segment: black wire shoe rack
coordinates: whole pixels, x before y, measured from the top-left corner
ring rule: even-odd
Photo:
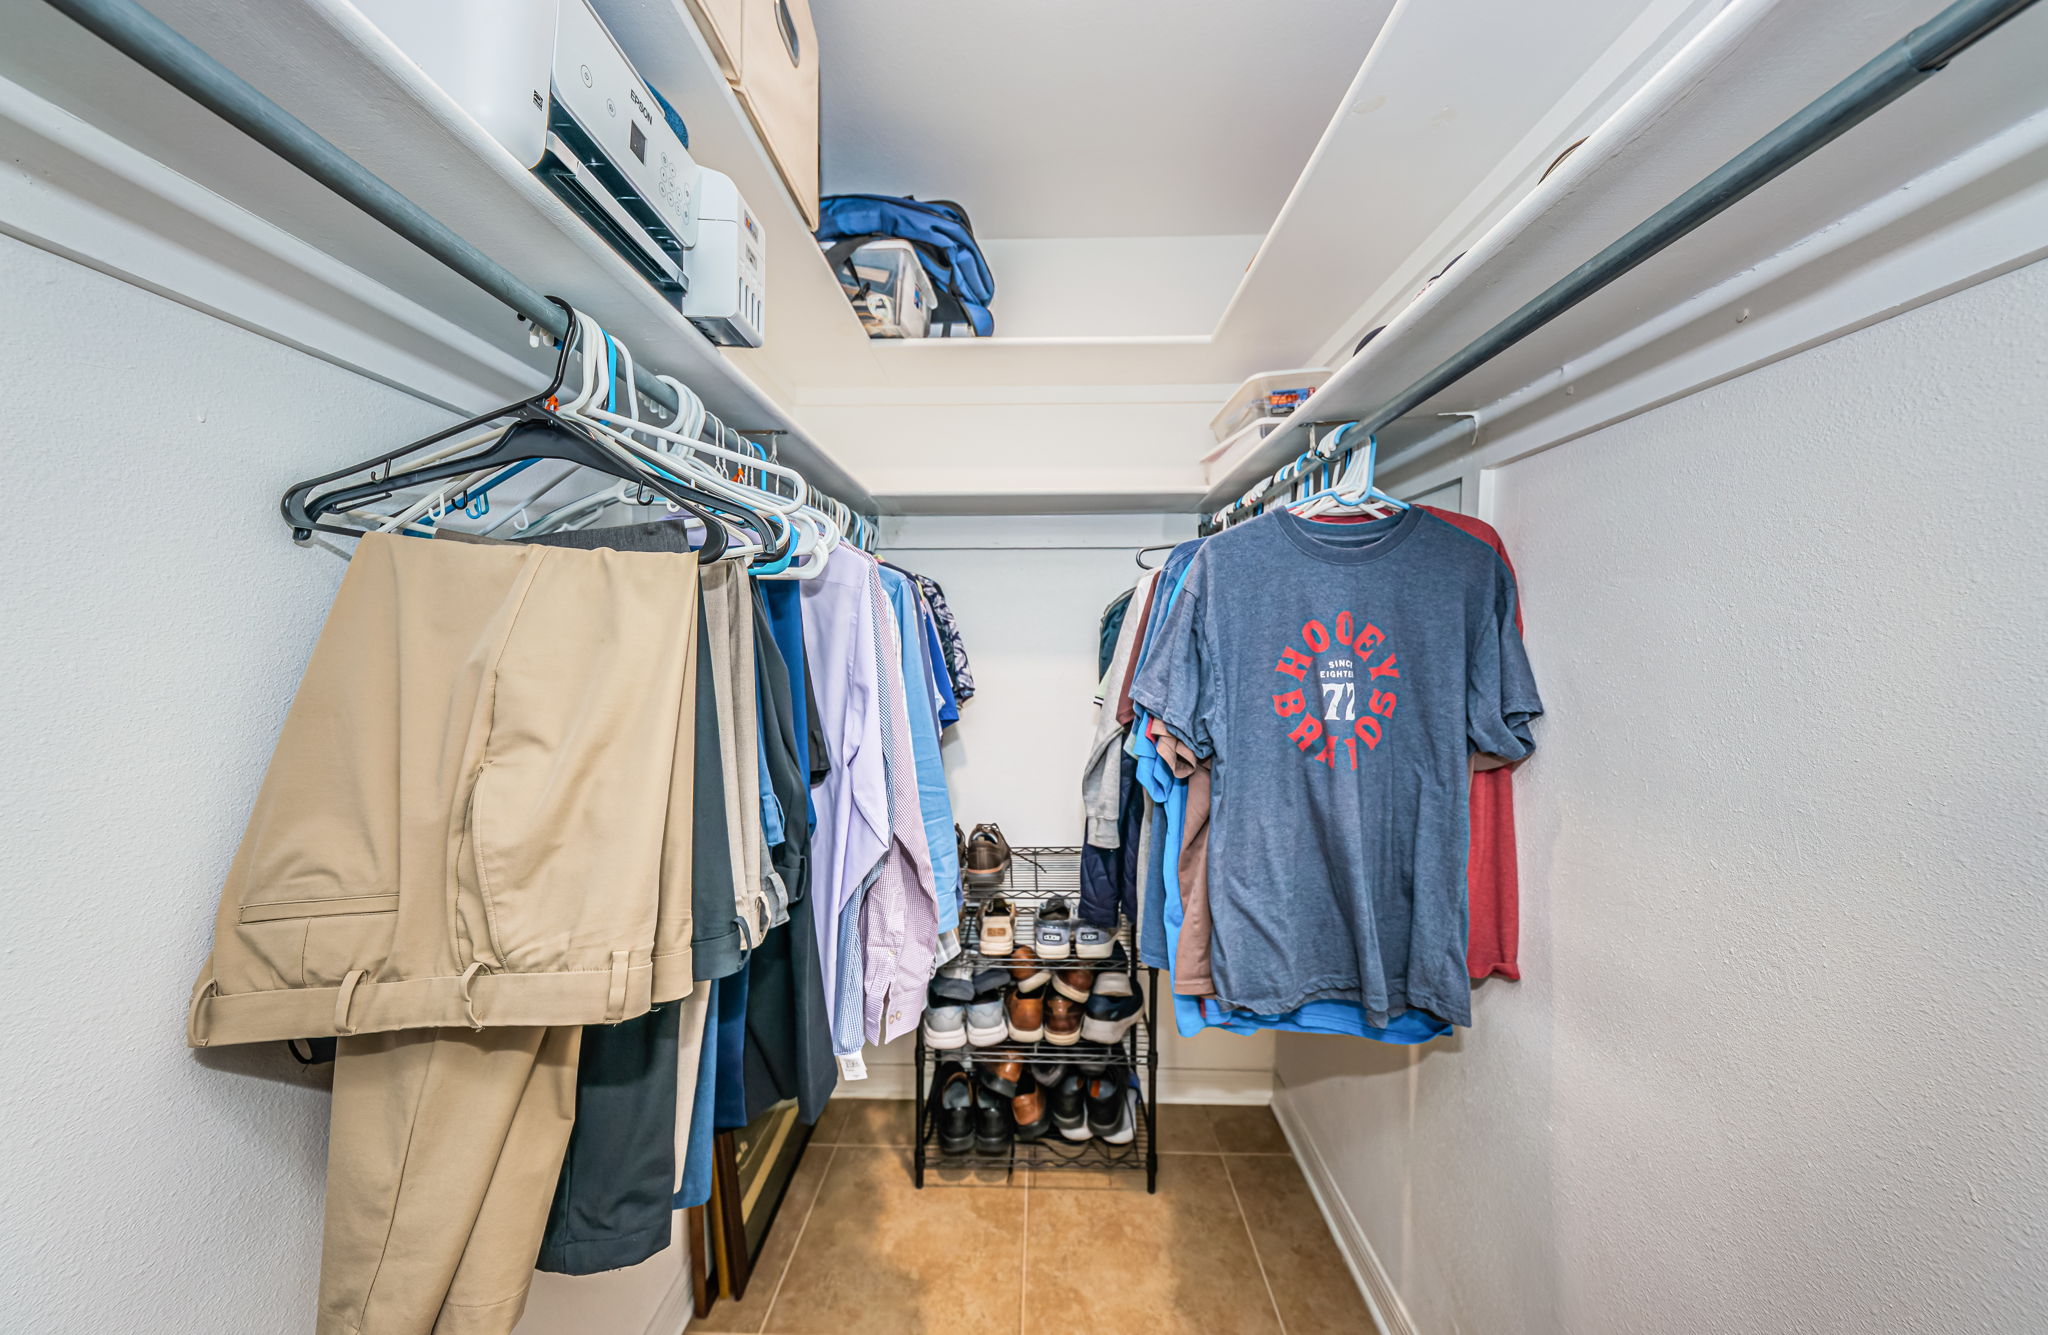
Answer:
[[[1158,1163],[1155,1132],[1157,1103],[1157,995],[1154,970],[1139,967],[1133,924],[1120,918],[1116,934],[1133,987],[1145,1000],[1139,1019],[1116,1045],[1004,1042],[944,1050],[931,1048],[920,1025],[916,1041],[916,1071],[914,1181],[922,1189],[928,1168],[1030,1171],[1119,1169],[1144,1172],[1148,1192],[1156,1191]],[[1074,1142],[1053,1127],[1037,1140],[1009,1139],[1000,1151],[972,1149],[952,1154],[941,1149],[929,1099],[946,1065],[962,1064],[978,1079],[980,1067],[1010,1061],[1032,1064],[1100,1064],[1107,1076],[1135,1084],[1138,1092],[1131,1140],[1117,1144],[1098,1136]],[[962,960],[975,971],[1012,964],[1012,955],[986,956],[980,951],[982,911],[990,899],[1000,896],[1013,906],[1015,945],[1036,947],[1038,914],[1057,899],[1065,899],[1071,911],[1079,908],[1081,849],[1073,847],[1012,848],[1012,863],[1000,884],[967,887],[960,925]],[[1082,960],[1070,955],[1044,964],[1054,972],[1085,968],[1100,974],[1118,966],[1114,960]]]

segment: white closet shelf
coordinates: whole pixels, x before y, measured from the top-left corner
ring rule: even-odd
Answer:
[[[1436,483],[1470,448],[1480,421],[1489,440],[1557,414],[1589,430],[1896,312],[1901,289],[1916,304],[2039,255],[2039,230],[1996,225],[2001,212],[2039,218],[2045,206],[2037,180],[2011,168],[2041,150],[2048,89],[2037,73],[2048,42],[2048,10],[2035,9],[1962,56],[1950,73],[1937,77],[1426,402],[1381,437],[1383,481]],[[1207,465],[1203,512],[1224,507],[1308,448],[1310,425],[1354,420],[1376,409],[1877,54],[1922,8],[1887,4],[1885,21],[1845,26],[1827,6],[1782,5],[1732,13],[1679,56],[1326,383],[1302,410],[1264,438],[1242,437]],[[1864,281],[1907,254],[1921,272],[1887,282]],[[1771,58],[1789,49],[1802,53],[1797,63]]]
[[[725,350],[712,344],[532,175],[438,89],[345,0],[253,5],[224,0],[156,0],[158,16],[499,263],[535,286],[586,311],[630,346],[644,367],[688,383],[726,422],[743,431],[778,431],[778,453],[826,491],[863,510],[875,508],[871,494],[788,411],[776,360],[756,350]],[[509,352],[534,369],[543,365],[510,312],[394,235],[43,5],[21,16],[28,35],[0,65],[0,73],[220,197],[331,257],[416,312],[415,328],[433,324],[443,336],[472,338],[474,364],[504,364]],[[706,48],[690,45],[702,68],[691,78],[673,70],[664,91],[706,142],[759,144]],[[770,297],[803,276],[806,258],[825,268],[807,233],[770,251]],[[390,307],[383,293],[329,297],[328,319],[350,327],[371,323],[361,306]],[[733,175],[758,212],[777,202],[794,215],[778,184],[774,199],[721,151],[706,162]],[[386,361],[354,368],[447,402],[444,377],[409,378]],[[767,338],[800,341],[804,317],[772,304]],[[478,378],[472,400],[451,405],[472,411],[508,387]],[[307,349],[348,366],[350,353],[313,345]],[[255,265],[271,261],[252,252],[216,258]],[[859,326],[834,286],[832,294],[857,338]]]

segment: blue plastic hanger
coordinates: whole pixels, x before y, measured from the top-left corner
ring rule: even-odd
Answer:
[[[1377,440],[1376,435],[1369,435],[1365,448],[1361,485],[1356,495],[1348,495],[1344,478],[1340,475],[1337,484],[1305,497],[1289,508],[1295,508],[1326,499],[1347,507],[1354,507],[1381,502],[1403,512],[1409,509],[1409,504],[1378,489],[1375,484]],[[1337,447],[1347,433],[1359,424],[1352,422],[1339,427],[1329,443]],[[1345,459],[1347,465],[1356,454],[1355,449],[1352,456]]]

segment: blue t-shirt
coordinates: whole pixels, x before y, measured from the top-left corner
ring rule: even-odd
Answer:
[[[1365,1010],[1354,1000],[1318,1000],[1281,1014],[1260,1014],[1219,1000],[1173,993],[1172,1007],[1178,1032],[1189,1038],[1209,1027],[1243,1035],[1269,1030],[1355,1036],[1396,1044],[1420,1044],[1450,1031],[1451,1025],[1420,1009],[1411,1009],[1384,1025],[1369,1024]],[[1185,835],[1189,783],[1173,774],[1149,736],[1150,717],[1140,706],[1135,712],[1132,747],[1136,755],[1138,778],[1160,809],[1163,821],[1157,842],[1164,959],[1177,960],[1185,913],[1177,867]],[[1184,564],[1163,597],[1155,596],[1155,607],[1162,615],[1170,610],[1187,575]]]
[[[1469,757],[1475,750],[1516,761],[1534,749],[1529,724],[1543,709],[1515,626],[1516,588],[1506,566],[1488,545],[1416,507],[1389,519],[1356,525],[1318,524],[1281,509],[1209,539],[1195,558],[1133,681],[1132,698],[1212,765],[1210,876],[1213,974],[1218,992],[1244,1011],[1277,1016],[1320,1001],[1356,1002],[1369,1025],[1384,1027],[1414,1006],[1456,1024],[1469,1024],[1466,857]]]

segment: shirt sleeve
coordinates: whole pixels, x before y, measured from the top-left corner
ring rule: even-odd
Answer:
[[[1473,751],[1511,762],[1520,761],[1535,750],[1530,723],[1544,712],[1519,630],[1518,593],[1515,581],[1503,563],[1495,562],[1491,609],[1481,616],[1468,674],[1468,738]]]
[[[1202,611],[1205,604],[1199,579],[1191,577],[1175,598],[1169,611],[1147,642],[1145,659],[1131,685],[1131,699],[1153,716],[1202,760],[1215,754],[1211,725],[1215,694],[1210,661],[1204,652]]]

